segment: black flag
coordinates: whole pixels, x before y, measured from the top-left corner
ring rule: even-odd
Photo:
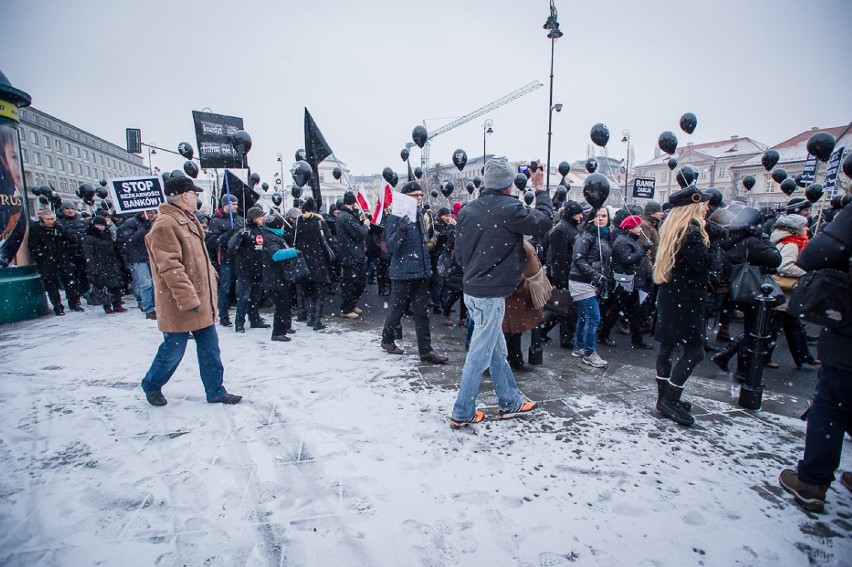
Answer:
[[[322,201],[319,178],[318,165],[333,153],[306,107],[304,127],[306,160],[311,167],[313,172],[310,182],[314,199],[318,210],[322,207]]]
[[[219,198],[229,193],[238,199],[239,207],[240,212],[243,214],[259,200],[258,194],[254,191],[229,170],[225,170],[225,181],[222,186]]]
[[[415,177],[412,170],[410,163],[410,160],[406,160],[408,172],[407,173],[408,181],[415,181]]]

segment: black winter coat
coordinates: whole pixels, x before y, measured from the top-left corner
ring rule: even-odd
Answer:
[[[742,264],[746,259],[746,251],[749,265],[760,267],[762,274],[772,274],[782,261],[780,251],[769,239],[740,231],[733,234],[721,244],[726,259],[733,267]]]
[[[798,257],[797,266],[809,271],[824,268],[831,268],[850,273],[852,269],[850,265],[852,258],[852,204],[848,204],[837,214],[829,225],[813,237]],[[818,350],[823,363],[852,372],[852,329],[836,330],[823,328],[819,339]]]
[[[462,207],[457,217],[455,249],[456,259],[464,270],[464,289],[466,294],[479,298],[498,297],[507,297],[515,291],[520,281],[527,260],[523,245],[523,236],[542,237],[552,228],[553,207],[550,196],[543,192],[537,192],[535,209],[527,207],[516,198],[492,189],[484,189],[480,197]]]
[[[251,223],[247,231],[238,233],[230,242],[237,244],[234,248],[234,266],[236,277],[247,277],[256,282],[262,281],[264,258],[263,245],[268,233],[266,227]]]
[[[293,234],[287,233],[285,237],[290,245],[303,252],[310,273],[308,280],[317,283],[331,283],[329,263],[322,241],[323,237],[330,248],[333,243],[328,226],[321,216],[315,213],[304,213],[297,221]]]
[[[339,213],[336,219],[336,223],[338,251],[338,256],[341,266],[363,265],[366,253],[366,239],[369,231],[369,227],[360,222],[354,213],[344,207]]]
[[[611,274],[611,262],[612,248],[608,237],[599,237],[599,229],[593,223],[589,223],[575,243],[571,268],[569,274],[569,280],[597,285],[603,277],[609,278]]]
[[[697,223],[693,223],[687,230],[681,246],[676,254],[669,281],[659,285],[657,299],[657,320],[654,335],[655,340],[667,345],[686,344],[693,346],[705,344],[705,307],[708,289],[711,254],[709,249],[704,243]]]
[[[118,229],[118,244],[128,264],[139,263],[149,263],[149,257],[145,245],[144,238],[150,230],[152,226],[152,221],[145,219],[141,213],[124,222]]]
[[[32,258],[37,265],[40,273],[58,275],[64,272],[70,260],[71,239],[63,228],[56,222],[53,227],[47,227],[41,221],[30,224],[29,237],[29,247]]]
[[[574,246],[579,233],[579,225],[575,220],[563,217],[557,225],[549,233],[549,242],[546,260],[552,285],[567,290]]]
[[[233,261],[234,257],[233,252],[229,252],[227,248],[227,244],[231,236],[236,232],[240,231],[245,225],[245,218],[234,213],[233,217],[234,227],[231,227],[231,220],[229,214],[224,212],[219,208],[213,215],[208,222],[208,226],[205,238],[205,242],[211,259],[218,265]]]
[[[270,292],[277,291],[284,291],[289,289],[290,284],[284,276],[283,268],[285,261],[273,261],[272,257],[277,251],[289,248],[283,235],[274,234],[273,229],[268,229],[264,235],[263,250],[263,280],[264,288]]]
[[[82,242],[83,253],[86,261],[86,271],[91,284],[98,288],[118,288],[124,285],[121,260],[118,249],[113,241],[108,229],[101,231],[92,225],[87,230]]]
[[[83,255],[82,242],[90,223],[78,214],[68,217],[62,214],[58,214],[56,222],[64,229],[70,240],[70,252],[74,255]]]
[[[638,244],[639,235],[633,235],[626,231],[622,231],[616,238],[613,244],[612,261],[612,272],[622,274],[635,274],[634,283],[634,289],[643,289],[647,287],[647,281],[648,277],[646,260],[647,256],[645,249]]]

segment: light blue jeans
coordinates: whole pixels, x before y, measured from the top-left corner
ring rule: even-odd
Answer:
[[[592,297],[574,302],[578,310],[578,318],[575,336],[574,349],[583,351],[585,356],[589,356],[596,351],[596,333],[601,320],[599,305],[597,297]]]
[[[469,349],[463,368],[459,392],[452,413],[453,419],[465,421],[473,417],[476,410],[476,402],[483,372],[490,367],[490,371],[494,389],[497,395],[500,409],[513,409],[521,405],[522,401],[513,373],[507,361],[508,352],[502,329],[505,307],[505,298],[478,298],[465,294],[464,300],[468,310],[469,321],[473,321],[474,327]]]
[[[154,294],[150,265],[144,261],[140,263],[133,263],[129,265],[132,279],[132,283],[135,294],[141,298],[141,303],[142,309],[146,314],[155,311]]]

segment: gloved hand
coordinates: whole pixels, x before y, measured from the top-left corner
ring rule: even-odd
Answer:
[[[602,288],[604,287],[607,281],[607,277],[603,275],[599,275],[596,283],[593,284],[595,287]]]
[[[653,248],[654,244],[650,240],[646,240],[642,245],[643,250],[647,251]]]
[[[402,217],[400,221],[399,222],[399,229],[403,232],[408,232],[413,224],[407,215],[403,217]]]
[[[275,252],[272,257],[272,261],[278,262],[288,260],[297,257],[297,250],[293,248],[288,248],[286,249],[282,249]]]

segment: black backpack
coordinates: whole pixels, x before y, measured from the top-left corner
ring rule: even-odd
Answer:
[[[852,328],[852,277],[849,273],[829,268],[825,268],[808,273],[801,277],[794,287],[787,305],[787,312],[806,321],[835,330]]]

